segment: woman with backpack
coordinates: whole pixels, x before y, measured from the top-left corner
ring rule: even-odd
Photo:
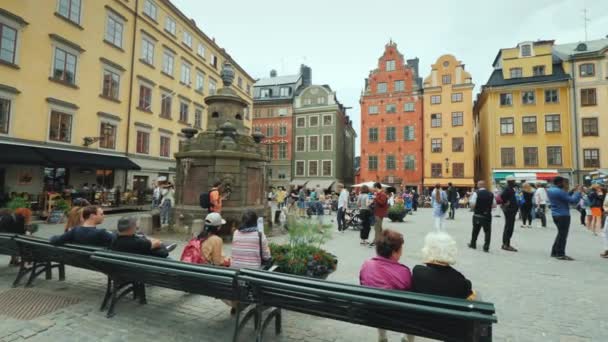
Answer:
[[[527,183],[522,184],[521,201],[520,209],[522,221],[522,228],[532,228],[532,208],[533,204],[532,200],[533,196],[533,191],[531,185]],[[528,225],[525,224],[528,223]]]
[[[431,194],[431,203],[433,210],[434,223],[436,231],[443,231],[443,221],[446,213],[448,209],[448,201],[446,191],[442,190],[440,185],[438,182]]]
[[[591,213],[592,217],[589,228],[595,236],[601,229],[603,210],[603,204],[605,195],[603,190],[599,184],[595,184],[591,187],[591,191],[588,196],[589,201],[589,205],[591,209]]]
[[[184,262],[199,264],[208,264],[216,266],[223,266],[227,267],[231,264],[230,259],[223,255],[223,239],[217,235],[221,228],[226,222],[219,213],[211,213],[206,216],[204,228],[197,237],[193,238],[185,247],[180,260]]]

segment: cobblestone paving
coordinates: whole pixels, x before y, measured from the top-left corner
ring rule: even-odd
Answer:
[[[465,247],[469,237],[471,214],[464,210],[458,210],[456,221],[446,221],[447,230],[455,237],[460,247],[459,263],[455,266],[468,277],[484,299],[495,303],[499,322],[494,328],[494,341],[557,341],[561,342],[608,341],[608,326],[604,311],[608,304],[608,261],[600,258],[601,238],[592,235],[577,224],[573,223],[567,251],[577,261],[565,262],[551,259],[548,255],[556,230],[551,223],[548,228],[521,229],[517,223],[513,243],[521,252],[510,253],[499,250],[503,220],[495,217],[491,253],[471,250]],[[105,287],[105,277],[97,273],[68,267],[66,282],[39,280],[34,285],[35,291],[77,298],[80,302],[30,321],[19,321],[0,315],[0,341],[144,341],[149,340],[172,341],[230,341],[234,323],[226,306],[218,300],[154,287],[148,289],[148,304],[143,306],[127,300],[119,302],[117,316],[109,320],[98,310]],[[276,338],[271,330],[267,334],[268,341],[377,341],[375,329],[289,312],[285,312],[283,333]],[[331,280],[357,283],[360,264],[374,254],[374,250],[358,245],[358,232],[335,233],[325,247],[339,257],[339,270],[330,276]],[[410,267],[421,261],[421,249],[424,236],[433,227],[429,209],[423,209],[402,223],[386,223],[385,227],[403,232],[405,236],[405,251],[402,261]],[[0,255],[0,292],[9,289],[17,269],[7,267],[8,258]],[[63,229],[57,226],[42,226],[38,235],[49,236],[59,232]],[[103,227],[114,227],[117,217],[109,215]],[[243,336],[242,341],[253,341],[252,329],[248,329]],[[183,244],[184,240],[177,237],[163,237]],[[398,334],[389,334],[390,341],[399,341]],[[172,256],[177,258],[182,248],[177,248]]]

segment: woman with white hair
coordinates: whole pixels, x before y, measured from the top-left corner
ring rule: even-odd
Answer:
[[[431,232],[425,238],[425,244],[422,250],[425,265],[418,265],[414,267],[412,274],[412,291],[420,293],[443,296],[467,299],[473,299],[474,295],[471,282],[451,266],[456,263],[457,245],[454,239],[448,234],[444,232]]]

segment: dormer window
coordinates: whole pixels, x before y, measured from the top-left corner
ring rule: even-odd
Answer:
[[[534,66],[533,69],[533,76],[541,76],[545,75],[545,66],[541,65],[537,66]]]
[[[286,97],[291,95],[291,88],[289,87],[281,87],[280,90],[280,96],[282,97]]]
[[[390,60],[386,61],[386,71],[394,71],[395,69],[395,60]]]
[[[510,71],[510,78],[521,78],[522,76],[522,68],[511,68]]]
[[[261,89],[260,93],[260,97],[263,98],[271,97],[272,95],[272,90],[270,89]]]
[[[525,44],[520,46],[520,53],[522,57],[528,57],[532,56],[532,45],[530,44]]]

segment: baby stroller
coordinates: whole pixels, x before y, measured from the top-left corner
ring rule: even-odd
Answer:
[[[358,231],[362,229],[362,220],[361,218],[359,209],[354,208],[350,208],[345,210],[345,229],[351,228],[352,229]]]

